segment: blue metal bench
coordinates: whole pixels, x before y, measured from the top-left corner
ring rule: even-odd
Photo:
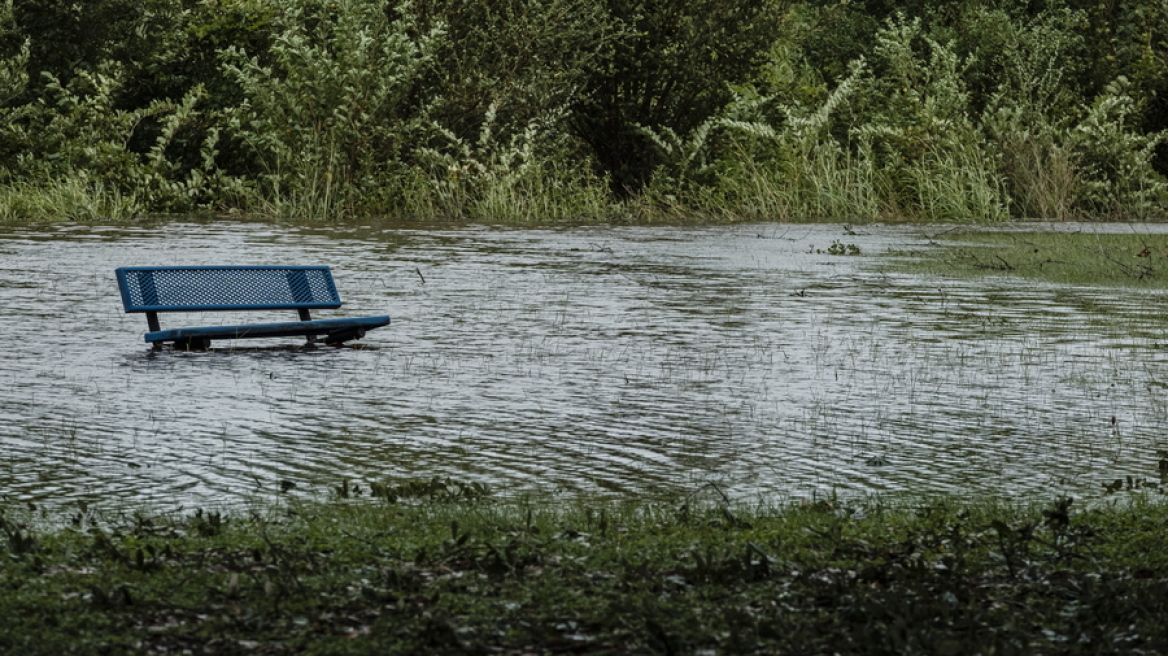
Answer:
[[[339,308],[342,304],[328,266],[174,266],[170,267],[123,267],[115,270],[126,313],[146,313],[150,333],[145,333],[145,340],[159,350],[164,342],[173,342],[178,349],[207,349],[215,339],[230,339],[305,336],[310,344],[322,338],[325,343],[335,344],[363,337],[367,331],[390,324],[389,316],[313,320],[309,310]],[[300,321],[245,325],[197,327],[161,330],[158,317],[159,312],[206,311],[241,311],[245,310],[298,310]]]

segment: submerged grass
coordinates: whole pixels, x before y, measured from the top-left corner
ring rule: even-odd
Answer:
[[[1153,289],[1168,286],[1168,234],[1062,232],[957,230],[936,239],[935,247],[923,252],[912,253],[907,265],[911,270],[928,273],[963,275],[1007,275],[1061,284],[1127,286]]]
[[[192,653],[412,654],[421,653],[1163,653],[1168,647],[1163,621],[1168,595],[1168,507],[1141,500],[1082,510],[1066,498],[1038,508],[941,500],[898,504],[827,501],[750,511],[714,504],[665,503],[537,505],[497,504],[478,497],[463,501],[295,503],[261,514],[196,513],[182,517],[131,517],[111,522],[81,510],[65,528],[38,530],[8,514],[0,517],[5,557],[0,569],[0,652],[25,654]]]

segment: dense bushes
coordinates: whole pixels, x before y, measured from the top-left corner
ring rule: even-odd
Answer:
[[[627,32],[615,42],[602,69],[594,71],[572,114],[572,124],[612,182],[614,193],[627,194],[639,192],[661,161],[645,131],[665,131],[672,136],[690,134],[731,99],[731,86],[750,82],[766,55],[779,19],[773,0],[606,0],[608,11]]]
[[[494,220],[549,220],[693,212],[756,219],[846,219],[1163,218],[1168,200],[1168,8],[1152,0],[1124,3],[1000,0],[990,3],[855,1],[502,0],[488,4],[471,0],[294,0],[277,6],[257,0],[98,0],[68,4],[39,0],[0,0],[0,218],[108,220],[158,212],[228,209],[314,218],[375,214],[414,214]]]
[[[423,32],[407,6],[391,18],[382,6],[362,0],[341,0],[325,5],[313,0],[291,0],[272,21],[274,37],[267,52],[254,55],[233,45],[221,51],[225,70],[242,91],[243,103],[226,112],[228,129],[255,163],[252,182],[257,186],[259,198],[275,204],[274,211],[286,206],[311,216],[329,216],[340,210],[359,209],[365,198],[377,198],[379,185],[399,174],[398,155],[407,141],[421,130],[418,117],[410,104],[410,95],[443,32],[439,26]]]

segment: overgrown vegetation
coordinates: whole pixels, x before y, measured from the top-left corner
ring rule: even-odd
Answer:
[[[914,271],[952,275],[986,275],[1013,276],[1070,285],[1108,285],[1160,289],[1168,278],[1168,235],[1159,234],[1051,231],[994,231],[956,230],[937,236],[933,246],[923,251],[899,254],[897,266],[905,266]]]
[[[0,220],[126,221],[152,213],[232,210],[313,220],[388,214],[504,221],[644,220],[691,215],[758,220],[845,220],[1162,219],[1168,199],[1168,8],[1155,0],[1124,3],[1058,2],[923,3],[912,0],[829,1],[517,0],[483,3],[472,0],[297,0],[277,5],[256,0],[99,0],[68,4],[38,0],[1,0],[0,5]]]
[[[422,503],[294,503],[260,515],[197,512],[181,517],[125,517],[110,521],[84,506],[73,512],[65,529],[39,530],[9,514],[0,514],[0,608],[8,620],[0,625],[0,652],[24,654],[183,653],[553,653],[1037,653],[1163,653],[1168,647],[1163,623],[1168,597],[1168,516],[1163,505],[1139,500],[1090,510],[1064,498],[1033,508],[940,501],[894,504],[824,501],[751,512],[714,503],[577,504],[566,509],[435,498]]]

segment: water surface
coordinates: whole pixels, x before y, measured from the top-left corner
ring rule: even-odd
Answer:
[[[727,495],[742,499],[906,491],[1021,495],[1060,492],[1099,496],[1101,483],[1123,477],[1156,479],[1158,450],[1168,448],[1165,298],[1158,292],[1045,286],[1007,278],[963,280],[890,273],[875,254],[928,242],[923,229],[872,227],[855,234],[840,226],[637,227],[551,230],[433,229],[314,229],[237,223],[176,223],[150,229],[53,227],[0,230],[0,445],[0,496],[15,501],[94,501],[177,506],[236,505],[293,481],[293,494],[315,494],[345,480],[399,482],[433,475],[489,483],[501,494],[676,494],[714,483]],[[128,264],[330,264],[347,306],[315,317],[390,314],[395,322],[349,347],[298,348],[296,339],[217,342],[208,353],[152,352],[141,340],[146,320],[122,312],[112,270]],[[291,318],[280,315],[162,315],[163,327]],[[833,241],[860,246],[859,257],[826,253]]]

